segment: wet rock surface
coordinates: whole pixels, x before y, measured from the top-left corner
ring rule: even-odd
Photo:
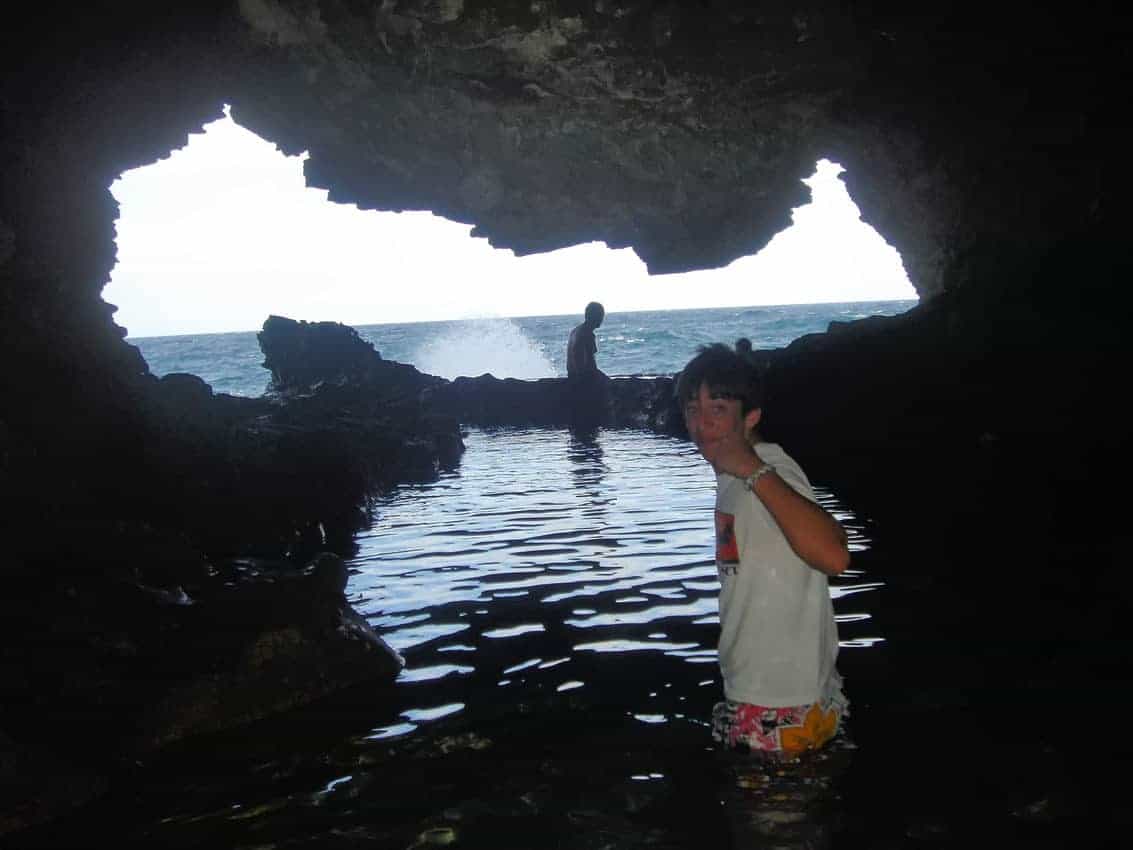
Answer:
[[[122,571],[115,576],[55,574],[47,586],[39,576],[9,577],[8,593],[0,606],[6,632],[21,638],[7,641],[0,657],[5,728],[12,738],[4,759],[4,831],[16,830],[57,816],[105,791],[112,776],[156,748],[194,736],[238,726],[300,706],[347,687],[369,682],[377,687],[392,680],[404,663],[344,601],[345,568],[338,557],[325,552],[303,569],[287,563],[241,560],[214,565],[198,561],[195,579],[186,563],[177,572],[178,584],[165,584],[151,569],[146,576],[124,567],[138,552],[121,552]],[[167,540],[165,553],[177,557],[175,546]],[[132,538],[123,534],[120,543],[129,547]]]
[[[199,607],[187,612],[181,627],[191,641],[179,657],[164,651],[160,662],[172,679],[170,690],[142,709],[131,739],[141,750],[263,719],[359,684],[386,684],[394,678],[405,663],[342,598],[347,571],[338,557],[325,553],[300,571],[277,563],[239,561],[225,566],[229,576],[200,589]],[[177,671],[178,662],[186,665],[185,671]],[[248,611],[262,613],[250,619]]]
[[[673,382],[671,377],[640,378],[622,377],[580,383],[564,378],[549,378],[531,381],[483,375],[475,378],[460,377],[429,394],[429,404],[469,425],[484,426],[506,426],[571,427],[584,430],[600,427],[635,428],[673,434],[683,433],[683,422],[673,396]]]

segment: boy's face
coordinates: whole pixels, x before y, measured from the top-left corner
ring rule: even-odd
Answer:
[[[687,429],[691,438],[707,461],[715,468],[720,457],[740,451],[749,451],[751,435],[761,416],[761,411],[757,408],[744,415],[740,400],[713,395],[705,384],[701,384],[696,395],[685,405],[684,416]]]

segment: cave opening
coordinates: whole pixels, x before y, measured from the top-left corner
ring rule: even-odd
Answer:
[[[840,177],[843,167],[824,158],[806,180],[813,201],[792,211],[792,223],[761,250],[723,268],[651,276],[633,251],[592,243],[524,257],[471,236],[472,227],[422,211],[383,212],[330,202],[327,190],[308,186],[303,170],[308,154],[290,156],[234,121],[227,106],[223,118],[205,125],[187,144],[156,163],[123,173],[110,187],[121,211],[116,224],[117,261],[103,294],[132,343],[138,346],[154,373],[192,372],[223,392],[255,396],[264,386],[255,334],[269,314],[309,321],[336,321],[359,329],[386,356],[447,378],[485,373],[528,379],[561,375],[566,332],[591,299],[603,303],[610,318],[604,334],[612,374],[673,373],[693,349],[690,345],[655,363],[640,348],[653,324],[690,322],[689,310],[726,310],[722,315],[697,315],[696,322],[717,324],[695,333],[695,344],[744,336],[763,348],[782,347],[801,335],[825,331],[828,322],[902,313],[918,301],[898,252],[864,221]],[[226,350],[229,362],[219,363],[217,348]]]

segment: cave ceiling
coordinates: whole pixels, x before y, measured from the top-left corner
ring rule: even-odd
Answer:
[[[901,252],[913,284],[925,298],[973,279],[972,257],[990,242],[1001,252],[1023,251],[1054,229],[1077,226],[1104,207],[1092,145],[1108,129],[1097,122],[1105,72],[1087,61],[1081,26],[1026,8],[975,9],[949,4],[908,10],[904,4],[694,2],[401,0],[228,0],[194,4],[90,4],[77,9],[47,4],[7,40],[16,56],[5,73],[4,106],[10,127],[4,240],[65,275],[95,255],[102,282],[113,263],[113,202],[104,188],[122,171],[163,157],[230,103],[234,120],[293,154],[307,151],[306,178],[336,201],[367,209],[426,210],[469,224],[495,246],[527,254],[595,240],[634,249],[654,274],[717,267],[760,250],[810,197],[802,181],[822,156],[843,164],[847,184],[865,219]],[[102,200],[83,199],[90,220],[81,240],[61,238],[55,200],[80,193],[98,183]]]
[[[512,3],[412,2],[373,4],[279,3],[244,0],[237,7],[246,35],[247,56],[233,118],[293,153],[308,150],[307,181],[329,190],[331,199],[367,208],[424,209],[470,224],[493,244],[527,254],[595,240],[634,248],[654,274],[719,266],[761,249],[774,234],[790,225],[790,210],[810,200],[802,182],[822,156],[836,157],[856,140],[866,152],[875,141],[875,127],[852,128],[840,118],[867,73],[870,35],[844,13],[785,5],[637,3]],[[929,248],[920,279],[936,279]],[[917,157],[915,142],[905,142],[904,157]],[[932,236],[939,225],[922,221]]]

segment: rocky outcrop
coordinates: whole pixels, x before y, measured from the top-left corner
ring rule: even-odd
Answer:
[[[409,368],[391,364],[395,379],[387,382],[379,375],[355,393],[355,385],[325,381],[305,390],[293,385],[275,398],[245,399],[215,393],[196,376],[169,375],[156,382],[138,406],[149,435],[143,449],[149,474],[138,486],[146,488],[142,515],[156,527],[170,527],[170,517],[176,517],[176,527],[209,552],[270,557],[310,557],[323,546],[348,555],[352,534],[368,523],[365,511],[368,495],[402,480],[426,480],[457,461],[463,448],[455,421],[427,414],[402,378]]]
[[[437,436],[437,423],[489,426],[637,428],[672,434],[685,434],[679,410],[674,399],[672,377],[600,377],[588,382],[551,377],[532,381],[486,375],[449,380],[421,373],[412,366],[386,360],[351,327],[332,322],[310,323],[272,315],[257,336],[272,376],[269,394],[291,418],[310,422],[313,409],[349,420],[354,428],[364,421],[379,420],[388,428],[414,433],[414,439],[436,445],[438,456],[450,464],[459,454],[459,449]]]
[[[210,580],[193,589],[196,595],[179,594],[165,601],[178,607],[182,642],[172,653],[165,647],[156,661],[165,669],[167,686],[158,699],[146,699],[129,739],[134,748],[146,750],[195,735],[227,729],[285,711],[359,684],[391,682],[405,663],[344,600],[347,575],[342,559],[325,552],[300,570],[286,563],[241,558],[221,565]]]
[[[273,422],[297,435],[323,434],[329,443],[344,448],[351,457],[341,468],[343,475],[361,475],[360,486],[349,493],[356,505],[366,494],[399,481],[428,479],[457,463],[464,449],[456,418],[428,403],[429,395],[449,383],[444,379],[422,373],[412,366],[386,360],[352,328],[335,322],[310,323],[271,315],[257,336],[272,378],[267,395],[273,401]]]
[[[326,552],[305,565],[259,559],[210,560],[175,540],[147,536],[153,548],[141,552],[142,533],[120,532],[118,552],[91,552],[92,557],[118,558],[112,577],[55,570],[47,583],[37,574],[9,575],[0,608],[6,633],[21,640],[6,640],[0,660],[0,689],[5,705],[4,727],[13,740],[0,739],[0,783],[10,792],[0,813],[0,833],[53,817],[105,790],[110,773],[157,748],[193,736],[234,728],[361,684],[380,685],[394,679],[404,662],[345,601],[346,570],[342,559]]]
[[[269,316],[257,337],[265,358],[263,365],[271,373],[270,394],[281,396],[309,393],[322,385],[365,385],[380,405],[414,405],[423,388],[437,385],[443,380],[418,372],[414,367],[386,360],[352,328],[336,322],[305,322],[278,316]]]
[[[297,705],[354,682],[390,680],[402,666],[399,658],[347,607],[343,593],[346,575],[342,559],[325,552],[301,568],[287,562],[243,558],[220,561],[195,555],[196,576],[189,574],[194,553],[172,540],[163,540],[168,563],[180,563],[176,585],[153,571],[137,551],[121,551],[119,568],[112,578],[74,572],[57,575],[46,585],[33,575],[14,578],[4,604],[6,626],[34,639],[7,646],[3,658],[8,728],[30,729],[51,721],[53,743],[77,754],[103,751],[112,746],[134,753],[199,732],[228,728]],[[222,693],[221,682],[229,693],[225,700],[189,699],[185,694]],[[132,537],[123,535],[122,544],[134,544]],[[275,689],[263,687],[269,679],[276,682]],[[29,676],[38,686],[27,688]]]
[[[279,381],[272,396],[250,400],[216,393],[197,376],[181,374],[139,380],[131,391],[135,404],[111,455],[79,455],[67,443],[47,443],[38,455],[29,454],[28,434],[20,431],[1,446],[7,485],[23,491],[12,525],[22,531],[3,570],[5,592],[0,608],[0,727],[14,739],[13,759],[59,765],[55,779],[40,769],[12,780],[13,809],[0,811],[0,827],[13,830],[52,816],[106,787],[107,772],[120,760],[192,736],[234,728],[362,684],[389,683],[404,663],[346,602],[343,557],[353,552],[353,533],[369,524],[368,499],[384,487],[406,480],[428,480],[458,461],[463,447],[456,421],[421,408],[420,390],[439,381],[371,353],[377,363],[365,373],[326,373],[313,387]],[[347,379],[365,382],[365,392],[353,393]],[[29,534],[37,522],[51,528],[48,535]],[[49,504],[50,518],[34,515]],[[321,363],[308,351],[305,362]]]

